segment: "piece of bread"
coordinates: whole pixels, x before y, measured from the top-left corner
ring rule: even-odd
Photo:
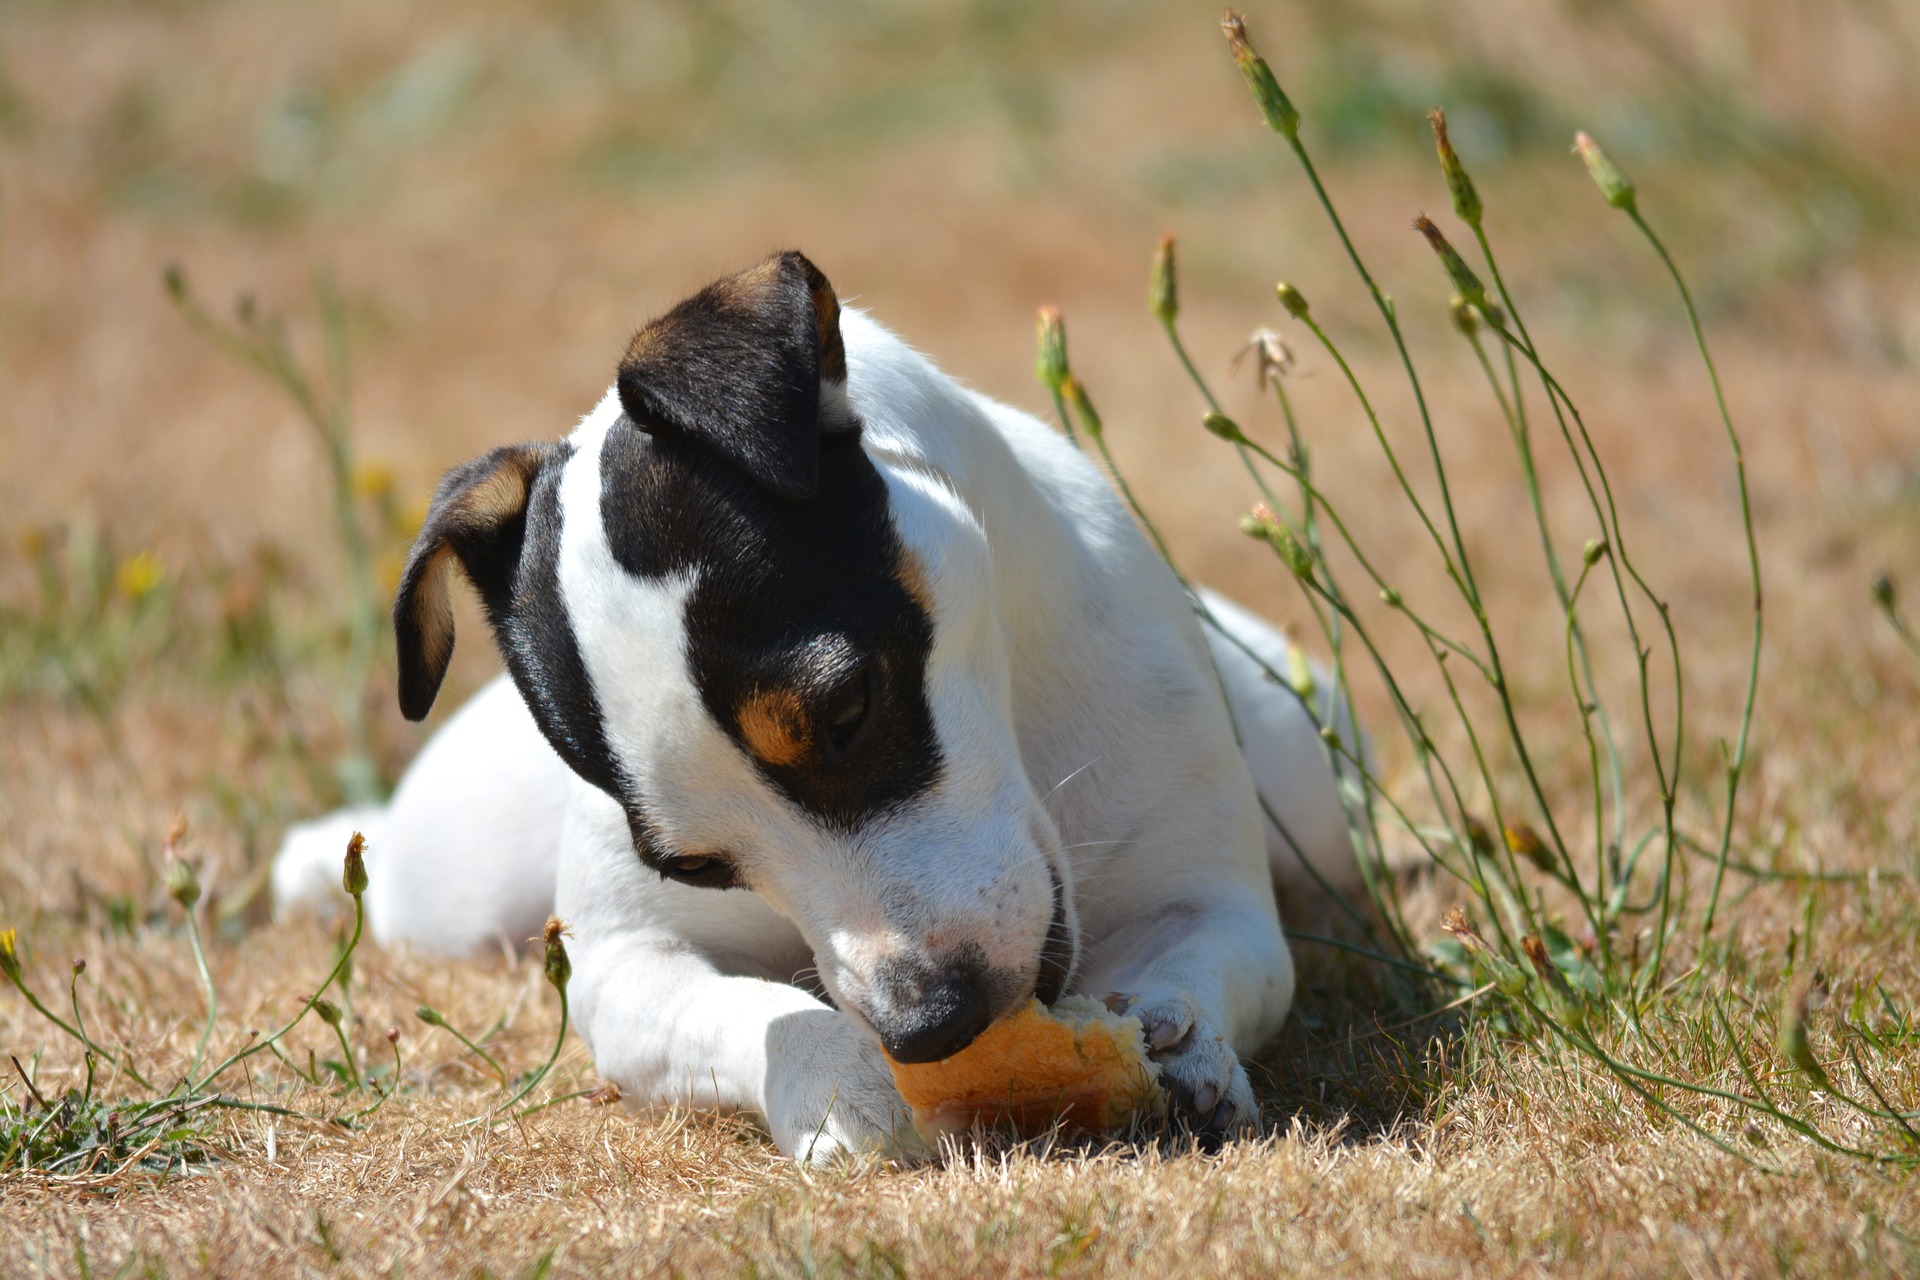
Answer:
[[[1036,999],[992,1025],[964,1050],[945,1060],[921,1064],[890,1063],[898,1091],[913,1111],[915,1128],[927,1138],[980,1124],[1010,1123],[1022,1134],[1043,1133],[1058,1123],[1089,1133],[1106,1133],[1121,1128],[1135,1113],[1162,1109],[1158,1065],[1149,1060],[1139,1019],[1115,1014],[1098,1001],[1069,995],[1049,1008]]]

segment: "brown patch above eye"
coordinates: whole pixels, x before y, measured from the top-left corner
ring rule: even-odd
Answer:
[[[742,738],[751,752],[765,762],[776,766],[793,767],[805,761],[812,753],[813,731],[803,700],[791,688],[757,689],[741,703],[736,714]]]
[[[933,597],[929,586],[925,567],[919,556],[910,548],[903,545],[899,548],[893,576],[906,593],[931,621],[934,613]]]

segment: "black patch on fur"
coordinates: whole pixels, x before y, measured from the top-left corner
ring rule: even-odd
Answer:
[[[802,254],[787,251],[745,272],[715,282],[644,327],[632,340],[618,371],[617,388],[625,413],[640,430],[664,438],[685,438],[705,445],[773,493],[792,499],[812,496],[818,482],[818,445],[823,364],[844,374],[844,357],[838,353],[837,306],[823,276]],[[819,308],[832,306],[835,324],[829,328]]]
[[[622,796],[617,768],[603,738],[600,709],[559,590],[558,566],[561,526],[558,489],[571,444],[505,446],[448,472],[439,485],[407,566],[394,606],[401,706],[410,719],[424,718],[436,697],[452,650],[452,625],[445,560],[453,556],[479,595],[503,658],[542,732],[563,760],[586,780],[619,800]]]
[[[1049,866],[1053,906],[1053,912],[1048,934],[1042,946],[1034,994],[1044,1004],[1050,1006],[1062,996],[1070,980],[1076,959],[1074,937],[1066,919],[1064,886],[1058,873]]]
[[[923,684],[934,631],[927,612],[904,583],[912,578],[891,521],[885,483],[851,431],[822,438],[814,496],[790,500],[768,492],[696,436],[644,432],[624,420],[610,429],[601,452],[601,516],[611,552],[625,571],[650,579],[693,570],[698,582],[686,605],[687,662],[707,710],[777,789],[827,825],[847,831],[927,790],[938,778],[941,759]],[[743,737],[738,709],[771,689],[792,694],[806,710],[817,737],[791,765],[770,762],[753,753]],[[864,725],[845,750],[824,739],[832,711],[856,682],[870,680],[873,693]]]
[[[604,739],[601,708],[582,657],[560,588],[559,561],[562,525],[559,491],[566,460],[572,456],[572,445],[564,445],[537,479],[530,497],[524,546],[511,595],[497,612],[491,601],[487,606],[500,649],[517,686],[541,730],[558,754],[580,777],[619,801],[623,799],[620,771]]]
[[[688,661],[707,710],[778,789],[826,824],[848,830],[933,786],[942,762],[923,688],[933,622],[907,583],[916,580],[892,527],[884,481],[859,446],[858,424],[844,408],[845,361],[836,300],[826,278],[799,253],[785,253],[710,286],[636,334],[619,369],[618,392],[626,415],[608,431],[601,456],[601,516],[612,555],[627,572],[652,579],[692,569],[699,583],[687,605]],[[451,650],[451,614],[443,605],[448,548],[478,589],[513,679],[546,738],[574,772],[621,803],[642,862],[673,877],[675,860],[709,852],[668,848],[648,815],[650,801],[622,771],[606,743],[601,706],[582,658],[560,586],[561,479],[572,445],[502,449],[448,473],[414,553],[394,616],[401,635],[402,708],[417,719],[430,707]],[[780,729],[801,726],[771,761],[745,741],[739,714],[758,695],[775,695]],[[855,734],[833,733],[834,718],[860,690],[869,692],[868,713]],[[683,881],[717,888],[738,884],[722,849],[716,869]],[[838,409],[822,414],[823,377]]]

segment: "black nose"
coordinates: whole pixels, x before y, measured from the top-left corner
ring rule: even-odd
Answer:
[[[870,1016],[888,1054],[896,1061],[905,1064],[933,1062],[947,1058],[970,1045],[992,1021],[992,999],[986,986],[970,967],[931,973],[919,981],[897,972],[881,984],[897,993],[891,1009],[878,1016]]]

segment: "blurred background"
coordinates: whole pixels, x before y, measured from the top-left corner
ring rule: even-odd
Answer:
[[[1386,339],[1281,142],[1263,129],[1221,41],[1216,6],[1139,0],[620,0],[294,3],[277,0],[13,0],[0,7],[0,814],[0,892],[43,898],[44,866],[83,852],[104,883],[139,876],[140,858],[101,853],[102,831],[144,829],[173,805],[198,812],[219,855],[252,867],[287,819],[392,776],[421,737],[394,712],[386,656],[343,705],[352,588],[322,442],[287,394],[192,327],[162,285],[171,265],[214,316],[279,317],[303,369],[327,368],[326,280],[338,294],[354,506],[378,583],[388,584],[438,472],[496,443],[561,435],[599,396],[632,329],[705,281],[785,246],[804,249],[840,290],[971,385],[1039,412],[1031,318],[1041,302],[1065,310],[1076,368],[1103,409],[1115,447],[1188,568],[1288,622],[1297,598],[1273,563],[1234,530],[1252,495],[1232,455],[1197,429],[1201,406],[1145,309],[1147,261],[1160,231],[1180,235],[1185,333],[1198,363],[1255,436],[1279,439],[1271,402],[1228,362],[1255,326],[1287,327],[1270,290],[1283,276],[1302,288],[1373,386],[1393,432],[1414,430]],[[1870,615],[1864,583],[1883,564],[1920,582],[1920,7],[1903,0],[1351,0],[1335,5],[1264,0],[1248,9],[1251,32],[1306,117],[1305,135],[1370,264],[1399,303],[1434,393],[1450,462],[1483,479],[1463,513],[1471,541],[1496,568],[1529,535],[1498,412],[1445,318],[1446,285],[1409,221],[1424,210],[1455,233],[1424,114],[1444,104],[1529,322],[1628,484],[1679,612],[1729,659],[1699,668],[1709,707],[1737,706],[1745,588],[1731,483],[1708,389],[1659,266],[1567,153],[1575,129],[1591,130],[1640,184],[1643,208],[1689,269],[1748,440],[1775,613],[1768,689],[1776,727],[1913,702],[1913,678]],[[1301,350],[1294,388],[1322,471],[1394,568],[1430,573],[1394,512],[1366,498],[1385,476],[1346,389],[1320,353]],[[453,691],[473,688],[495,661],[467,610]]]

